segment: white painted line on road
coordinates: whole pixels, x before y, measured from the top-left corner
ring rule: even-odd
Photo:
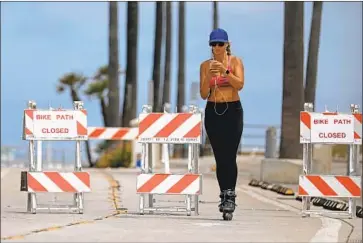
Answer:
[[[224,225],[226,224],[216,223],[194,223],[194,225],[205,227],[209,227],[216,226]]]
[[[3,179],[3,177],[4,177],[8,174],[9,170],[10,169],[6,169],[2,168],[1,171],[1,179]]]
[[[310,241],[311,243],[314,242],[318,243],[321,242],[338,242],[339,238],[339,233],[341,226],[342,226],[341,221],[334,219],[322,217],[319,218],[322,222],[322,226]]]
[[[339,240],[339,232],[342,225],[340,221],[336,219],[327,218],[323,217],[317,217],[321,220],[322,224],[321,228],[319,229],[310,241],[311,243],[316,242],[338,242]],[[256,199],[265,203],[271,204],[280,208],[291,211],[296,213],[300,213],[301,211],[291,206],[284,204],[278,202],[273,200],[266,197],[264,197],[253,191],[248,187],[244,185],[241,185],[240,188],[236,188],[237,191],[240,191]]]
[[[279,207],[285,210],[291,211],[297,213],[301,212],[297,209],[291,206],[284,204],[278,202],[268,198],[262,196],[257,193],[254,192],[249,188],[243,185],[240,185],[241,188],[237,188],[237,191],[241,191],[256,199],[265,203],[271,204],[275,206]]]

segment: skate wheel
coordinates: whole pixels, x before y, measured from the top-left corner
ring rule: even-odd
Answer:
[[[223,219],[228,221],[232,220],[233,216],[233,214],[231,213],[223,213]]]

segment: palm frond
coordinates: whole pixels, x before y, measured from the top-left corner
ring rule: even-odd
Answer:
[[[95,73],[94,79],[101,80],[107,78],[108,74],[108,65],[104,65],[102,66],[98,69],[96,75]]]
[[[57,85],[57,89],[56,87],[57,93],[63,93],[65,89],[65,86],[61,84]]]
[[[65,73],[59,80],[59,82],[63,85],[70,86],[78,89],[79,88],[84,84],[87,79],[87,78],[82,75],[83,74],[75,73]]]
[[[108,84],[108,80],[106,79],[102,80],[97,80],[90,83],[89,84],[87,88],[84,92],[85,94],[90,96],[95,95],[102,97],[104,92],[107,88]]]

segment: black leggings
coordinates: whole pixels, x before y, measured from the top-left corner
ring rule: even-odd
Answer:
[[[228,109],[226,112],[227,104],[225,103],[216,103],[208,101],[205,110],[205,120],[204,122],[207,134],[211,144],[216,162],[216,173],[219,186],[221,191],[229,189],[235,190],[238,172],[236,160],[237,152],[242,134],[243,130],[243,108],[240,101],[228,102]],[[224,113],[223,115],[217,115]],[[216,110],[218,114],[214,111]]]

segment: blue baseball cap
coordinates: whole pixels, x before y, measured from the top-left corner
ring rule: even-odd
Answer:
[[[226,31],[222,29],[218,28],[216,29],[215,29],[210,33],[209,42],[210,43],[217,42],[221,42],[225,43],[228,42],[228,35]]]

